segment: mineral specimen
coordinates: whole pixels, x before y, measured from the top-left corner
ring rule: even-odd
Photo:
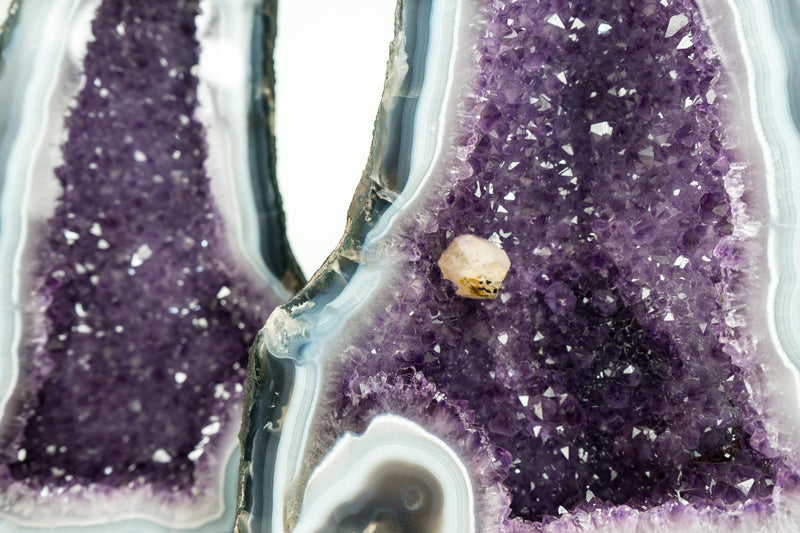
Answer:
[[[473,235],[466,234],[456,237],[442,254],[437,263],[444,277],[455,284],[457,295],[471,298],[482,299],[497,297],[503,281],[508,271],[510,264],[507,254],[489,241]]]
[[[273,6],[227,1],[190,2],[79,0],[54,4],[25,1],[3,30],[0,126],[0,182],[4,187],[0,247],[3,263],[0,386],[3,398],[0,431],[0,531],[84,525],[86,530],[172,531],[177,527],[216,532],[231,527],[233,510],[222,499],[233,501],[235,436],[240,417],[248,346],[271,309],[295,288],[300,279],[282,236],[282,215],[273,185],[269,95]]]
[[[789,106],[779,61],[757,62],[789,48],[796,36],[773,43],[774,23],[746,2],[671,0],[524,1],[403,1],[370,161],[350,210],[350,226],[338,249],[302,292],[273,313],[253,349],[244,416],[238,531],[415,531],[401,522],[417,518],[400,482],[391,496],[378,474],[429,480],[409,486],[440,487],[444,497],[427,503],[453,515],[429,530],[496,532],[624,530],[797,530],[800,481],[796,336],[775,287],[796,293],[791,267],[797,256],[793,235],[797,225],[776,190],[796,191],[797,123],[779,117]],[[498,299],[460,299],[435,263],[461,234],[485,235],[506,251],[512,265]]]

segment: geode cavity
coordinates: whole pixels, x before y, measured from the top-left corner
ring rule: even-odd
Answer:
[[[358,490],[322,493],[315,487],[339,468],[358,484],[378,453],[389,465],[401,458],[420,468],[423,444],[392,442],[388,426],[365,457],[343,452],[386,415],[411,421],[429,450],[457,455],[467,476],[441,479],[443,490],[465,490],[473,495],[450,510],[470,518],[467,530],[444,523],[437,531],[526,531],[625,528],[797,528],[792,508],[797,498],[797,371],[783,356],[790,347],[771,334],[775,311],[768,275],[787,275],[766,259],[772,181],[777,164],[756,133],[769,126],[750,110],[764,96],[747,83],[749,51],[735,42],[740,5],[690,1],[496,2],[403,2],[370,162],[351,208],[350,232],[309,287],[273,313],[264,331],[245,415],[243,490],[237,527],[242,531],[313,531],[321,513],[337,524],[335,510],[356,503]],[[496,300],[462,299],[436,266],[442,252],[462,234],[487,238],[508,253],[512,266]],[[378,505],[360,510],[368,528],[388,521],[398,528],[405,508]],[[796,141],[796,128],[784,132]]]
[[[300,277],[283,240],[279,202],[273,189],[267,102],[253,97],[252,77],[259,76],[271,51],[270,33],[262,45],[263,24],[272,20],[249,7],[220,2],[75,1],[49,13],[25,2],[3,53],[2,91],[6,120],[2,130],[4,206],[17,201],[17,209],[3,212],[2,250],[14,260],[13,283],[4,296],[17,307],[10,330],[4,326],[1,383],[5,386],[0,443],[0,529],[139,520],[137,530],[198,526],[223,516],[223,490],[232,488],[228,464],[234,447],[247,364],[247,348],[271,309],[286,297]],[[208,68],[208,56],[218,57],[220,46],[228,55],[229,70],[221,74]],[[14,106],[36,99],[30,113],[15,114]],[[58,90],[43,93],[50,83]]]

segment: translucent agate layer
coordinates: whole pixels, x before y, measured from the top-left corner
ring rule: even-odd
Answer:
[[[443,523],[436,531],[568,531],[640,527],[672,531],[679,527],[793,530],[798,493],[797,372],[770,291],[787,273],[767,257],[775,181],[791,178],[792,164],[779,168],[762,134],[769,127],[760,111],[764,70],[754,71],[750,47],[742,46],[741,8],[732,2],[475,2],[436,1],[404,3],[371,158],[351,210],[351,227],[342,244],[304,292],[272,314],[259,343],[245,413],[243,480],[238,527],[242,531],[339,531],[339,526],[404,531],[408,504],[363,497],[381,473],[367,453],[344,453],[363,441],[388,464],[422,468],[429,445],[460,460],[436,475],[444,491],[469,495],[441,505],[463,521]],[[464,234],[488,238],[507,253],[512,265],[497,300],[465,300],[442,275],[436,263],[451,241]],[[782,130],[784,144],[797,143],[794,124]],[[340,489],[319,489],[339,471]],[[397,439],[409,422],[419,439]]]
[[[224,516],[223,491],[231,498],[235,477],[231,464],[245,380],[247,348],[271,309],[286,297],[299,277],[281,235],[283,223],[274,190],[266,103],[253,99],[252,77],[262,75],[263,52],[271,53],[263,19],[245,2],[67,1],[51,11],[31,1],[22,5],[3,52],[1,173],[3,186],[2,240],[5,301],[0,377],[3,396],[0,448],[0,529],[86,525],[87,529],[131,528],[140,531],[190,527],[217,532],[232,522],[230,507]]]

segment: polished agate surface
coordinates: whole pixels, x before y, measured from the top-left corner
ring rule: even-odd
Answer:
[[[237,524],[238,531],[345,531],[414,531],[409,514],[415,506],[397,482],[392,500],[377,473],[404,467],[410,477],[422,472],[439,482],[444,498],[429,501],[448,517],[430,531],[718,530],[795,531],[798,493],[798,398],[795,287],[796,125],[789,107],[795,61],[788,28],[797,8],[778,1],[761,10],[745,2],[702,1],[491,2],[434,0],[402,3],[370,160],[350,209],[350,224],[340,246],[300,294],[273,312],[254,348],[244,414],[242,479]],[[443,252],[464,235],[486,239],[507,253],[511,266],[496,298],[465,299],[440,265]],[[431,518],[422,508],[413,520]]]

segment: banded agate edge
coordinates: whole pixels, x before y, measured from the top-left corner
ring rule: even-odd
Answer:
[[[388,461],[420,466],[424,452],[410,444],[391,447],[390,419],[397,416],[419,425],[419,441],[440,443],[442,454],[455,453],[470,478],[440,474],[443,492],[468,490],[474,496],[455,504],[466,523],[442,523],[437,531],[583,531],[646,528],[659,531],[712,529],[793,531],[797,526],[798,393],[795,307],[795,185],[798,133],[784,79],[793,69],[791,23],[774,23],[775,13],[786,13],[789,3],[770,2],[771,14],[749,2],[651,2],[629,9],[660,21],[649,29],[611,18],[621,1],[578,6],[555,2],[435,2],[402,2],[384,98],[378,117],[372,155],[349,213],[349,233],[306,289],[272,315],[253,351],[243,427],[243,456],[237,531],[335,531],[359,517],[358,527],[396,526],[391,505],[410,505],[400,497],[390,504],[374,488],[375,469],[343,451],[372,434],[374,454],[385,448]],[[518,52],[548,90],[528,102],[545,114],[572,81],[569,61],[546,45],[558,35],[596,41],[621,29],[637,40],[645,33],[688,70],[663,73],[666,81],[705,75],[704,92],[679,103],[709,121],[715,152],[706,193],[684,207],[702,215],[711,234],[685,233],[683,245],[701,242],[710,248],[666,258],[667,286],[618,275],[613,286],[578,297],[569,278],[538,282],[523,271],[535,265],[551,277],[564,273],[546,269],[560,252],[544,242],[514,257],[513,228],[502,225],[523,202],[536,178],[552,169],[534,170],[496,158],[491,169],[518,177],[532,173],[525,185],[496,196],[486,166],[477,166],[471,154],[509,131],[493,129],[505,119],[485,87],[495,82],[492,59],[515,70],[514,41],[522,31],[539,34],[545,51],[539,56]],[[707,393],[708,407],[683,420],[690,431],[682,436],[680,427],[617,424],[625,430],[611,448],[581,448],[586,436],[570,431],[581,419],[557,418],[561,404],[580,414],[585,398],[571,394],[563,371],[543,382],[508,351],[531,350],[514,340],[529,313],[566,318],[574,308],[631,322],[611,342],[651,345],[634,359],[603,376],[621,381],[605,392],[619,394],[624,381],[649,383],[664,371],[676,381],[674,388],[645,390],[640,402],[692,385],[680,379],[682,369],[659,370],[657,365],[689,365],[697,380],[705,365],[720,373],[719,394],[696,389],[686,396],[690,404]],[[448,241],[464,230],[490,238],[509,251],[513,267],[499,300],[478,304],[460,303],[437,273],[435,260]],[[629,157],[635,177],[670,162],[658,158],[692,129],[679,130],[684,114],[678,113],[671,133]],[[578,151],[613,141],[620,117],[608,114],[587,125],[589,144],[561,146],[560,158],[577,161],[597,155]],[[542,473],[553,473],[569,467],[589,481],[583,489],[557,495],[561,500],[542,501],[551,489],[546,476],[515,481],[522,471]],[[716,303],[683,307],[685,267],[708,262],[712,283],[697,281],[697,292],[718,290]],[[597,272],[641,272],[622,240],[616,253],[607,243],[606,255],[581,258]],[[600,484],[592,474],[590,451],[613,455],[621,449],[636,457],[630,471],[615,470]],[[500,384],[519,396],[509,415],[485,408],[487,384],[503,371],[510,374]],[[652,247],[651,263],[666,230],[644,215],[627,237],[638,249]],[[650,473],[634,464],[657,465],[660,456],[672,461],[659,475],[679,472],[674,493],[646,493]],[[686,335],[694,327],[702,332],[697,348],[708,363],[682,358],[669,335]],[[392,97],[407,97],[401,77],[422,82],[412,115],[395,113]],[[487,227],[463,224],[436,200],[445,198],[465,220],[475,211],[491,209],[498,213]],[[490,318],[521,297],[537,302],[498,330]],[[510,132],[540,140],[548,122],[509,123]],[[332,470],[355,482],[359,489],[323,491]],[[466,366],[461,386],[436,367],[448,355],[457,359],[450,367]],[[431,29],[424,64],[405,48],[410,40],[420,51],[418,28]],[[542,441],[548,454],[523,457],[524,439]],[[666,299],[672,308],[642,306],[650,294]],[[545,444],[564,432],[577,438],[554,448]],[[558,330],[557,323],[532,335],[535,344]],[[628,196],[621,188],[616,205],[601,207],[613,216]],[[614,487],[625,475],[637,477],[628,492]],[[612,97],[633,95],[623,76]],[[480,364],[481,350],[510,355]],[[503,40],[495,34],[501,13],[508,18]],[[646,50],[630,48],[630,63],[647,58]],[[404,160],[408,173],[396,172],[402,163],[384,170],[384,161]],[[458,358],[454,337],[475,356]],[[446,346],[435,329],[455,330]],[[502,97],[528,96],[524,84]],[[693,418],[712,417],[705,433]],[[591,225],[596,233],[610,231],[607,222]],[[527,427],[515,428],[515,417],[529,420]],[[672,282],[680,293],[660,294]],[[536,368],[550,364],[542,350]],[[693,324],[691,312],[710,320]],[[479,64],[488,78],[473,78]],[[386,157],[385,146],[404,146]],[[680,482],[684,471],[697,481]],[[701,442],[689,443],[696,428]],[[419,345],[403,339],[417,334]],[[603,401],[624,402],[613,394]],[[562,343],[567,352],[582,348]],[[458,329],[461,319],[473,330]]]
[[[23,2],[3,26],[0,123],[0,181],[3,187],[0,247],[4,276],[0,289],[7,304],[1,324],[0,390],[3,395],[3,422],[0,428],[0,530],[109,531],[225,530],[232,524],[236,477],[236,437],[246,364],[246,348],[258,323],[303,281],[283,235],[283,219],[274,182],[274,143],[270,132],[274,4],[233,1],[208,1],[184,4],[123,3],[80,0],[45,6],[38,2]],[[87,251],[86,263],[60,271],[66,284],[78,284],[82,276],[95,273],[96,280],[158,275],[132,291],[111,297],[125,302],[130,314],[113,331],[93,328],[115,315],[92,298],[76,302],[42,287],[52,243],[58,242],[60,216],[73,221],[78,208],[81,228],[63,227],[68,246],[96,240],[98,251]],[[71,335],[98,333],[96,350],[119,349],[119,342],[108,337],[129,335],[126,320],[139,321],[139,312],[173,324],[168,332],[154,322],[141,328],[124,360],[105,359],[89,349],[85,358],[102,366],[71,367],[69,352],[64,363],[46,363],[64,351],[49,331],[54,303],[75,305]],[[48,379],[67,373],[78,379],[118,382],[118,393],[98,398],[86,384],[86,407],[42,403]],[[35,443],[48,435],[47,414],[24,398],[37,398],[39,404],[63,411],[74,428],[51,426],[67,440],[53,445],[55,454],[73,454],[75,459],[62,465],[38,456]],[[92,194],[75,176],[100,171],[96,188],[139,204],[110,209],[100,194],[92,205],[74,201]],[[86,457],[69,449],[90,431],[120,445],[116,449],[97,443],[102,457]],[[131,139],[109,148],[107,142],[121,131],[103,121],[106,108],[129,128]],[[195,443],[188,448],[158,445],[167,433]],[[223,321],[231,320],[228,336],[206,350],[203,339],[228,327]],[[143,50],[166,39],[176,40],[161,58]],[[169,179],[171,184],[145,202],[130,192],[156,188]],[[178,306],[165,283],[176,281],[189,302]],[[113,413],[116,403],[121,409],[110,419],[81,419],[83,412]],[[176,238],[198,253],[171,256]],[[119,421],[125,421],[137,440],[126,447]],[[177,128],[176,140],[148,146],[149,139],[171,135],[171,128]],[[107,76],[103,60],[130,66]],[[176,105],[157,113],[147,110],[165,104],[159,98],[172,98]],[[123,229],[107,221],[118,212],[127,218]],[[204,236],[186,234],[204,225],[193,214],[205,216]],[[125,252],[128,230],[140,247]],[[187,342],[200,351],[175,357]],[[158,298],[161,303],[143,311],[136,306]],[[149,416],[154,426],[135,429],[135,420],[147,421]],[[146,18],[160,9],[161,27]],[[186,339],[183,320],[192,327],[194,339]],[[97,263],[104,249],[114,259]],[[103,154],[121,147],[119,159]],[[85,464],[108,465],[97,473]],[[116,270],[115,260],[121,257],[126,269]],[[145,82],[131,90],[137,75]],[[128,181],[113,182],[120,171]],[[87,80],[87,70],[101,74]],[[101,32],[105,50],[97,44]]]

